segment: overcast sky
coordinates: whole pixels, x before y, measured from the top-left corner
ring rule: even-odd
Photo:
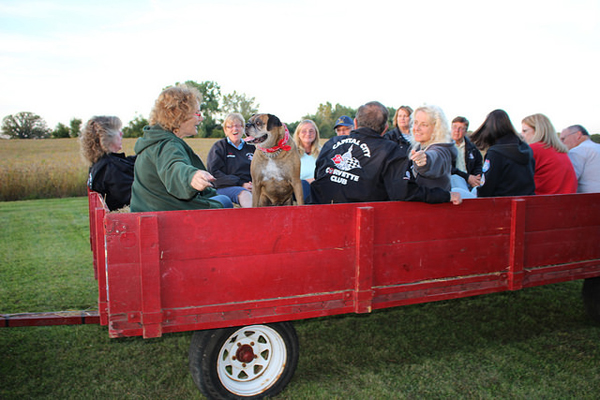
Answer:
[[[218,82],[224,94],[236,91],[255,98],[262,112],[277,114],[284,122],[293,122],[317,110],[318,105],[327,101],[355,108],[368,101],[377,100],[392,108],[407,104],[414,108],[425,103],[440,105],[449,119],[462,114],[471,121],[470,129],[475,129],[492,109],[505,108],[519,132],[522,118],[534,113],[547,114],[558,131],[571,124],[582,124],[592,133],[600,133],[600,0],[538,1],[471,1],[465,0],[361,1],[213,0],[150,0],[56,1],[0,0],[0,117],[26,110],[42,116],[53,129],[59,121],[67,125],[72,118],[86,119],[97,114],[119,115],[126,125],[138,113],[147,118],[153,103],[163,87],[188,80]]]

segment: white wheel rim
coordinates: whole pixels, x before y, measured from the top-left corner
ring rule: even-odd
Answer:
[[[241,328],[228,337],[220,350],[217,362],[217,370],[220,381],[227,390],[237,395],[244,396],[250,396],[262,393],[276,383],[286,366],[287,352],[284,341],[279,333],[270,327],[263,325],[254,325]]]

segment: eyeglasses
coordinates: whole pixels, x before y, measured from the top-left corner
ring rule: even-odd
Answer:
[[[571,132],[562,137],[560,137],[561,142],[565,143],[564,142],[566,139],[568,137],[578,132]]]
[[[243,127],[241,124],[236,124],[234,125],[226,125],[225,128],[227,129],[231,129],[235,128],[240,129]]]

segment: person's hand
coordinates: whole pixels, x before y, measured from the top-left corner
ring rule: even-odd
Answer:
[[[425,152],[426,151],[421,150],[417,151],[413,150],[411,150],[411,154],[410,158],[416,166],[421,167],[427,164],[427,156]]]
[[[190,184],[195,190],[202,191],[208,187],[213,187],[212,182],[216,179],[209,172],[202,170],[198,170],[193,176]]]
[[[450,201],[455,205],[458,205],[462,203],[462,198],[459,192],[450,192],[451,197]]]
[[[243,188],[249,191],[252,191],[252,182],[247,182],[242,185]]]
[[[467,182],[472,187],[479,187],[481,184],[481,174],[477,175],[469,175]]]

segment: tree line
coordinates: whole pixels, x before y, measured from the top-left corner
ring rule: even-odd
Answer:
[[[197,88],[203,96],[203,101],[200,108],[205,121],[200,125],[198,136],[204,138],[217,138],[224,137],[222,126],[223,119],[230,113],[235,112],[241,113],[246,120],[253,114],[257,113],[259,106],[254,98],[235,92],[223,95],[219,84],[213,81],[205,81],[198,83],[190,80],[183,83]],[[82,120],[78,118],[72,118],[68,125],[59,122],[54,129],[50,129],[42,117],[32,112],[20,112],[13,115],[9,115],[3,118],[1,130],[3,135],[10,138],[27,139],[60,138],[78,137],[81,129]],[[338,104],[334,106],[329,102],[319,104],[315,113],[303,116],[301,120],[292,122],[285,122],[292,134],[302,120],[311,119],[316,123],[321,137],[328,138],[335,135],[333,128],[338,117],[345,115],[355,118],[356,109]],[[133,138],[142,136],[144,126],[148,125],[148,121],[143,115],[137,115],[122,129],[124,137]],[[395,109],[388,108],[390,112],[389,122],[391,127]]]

